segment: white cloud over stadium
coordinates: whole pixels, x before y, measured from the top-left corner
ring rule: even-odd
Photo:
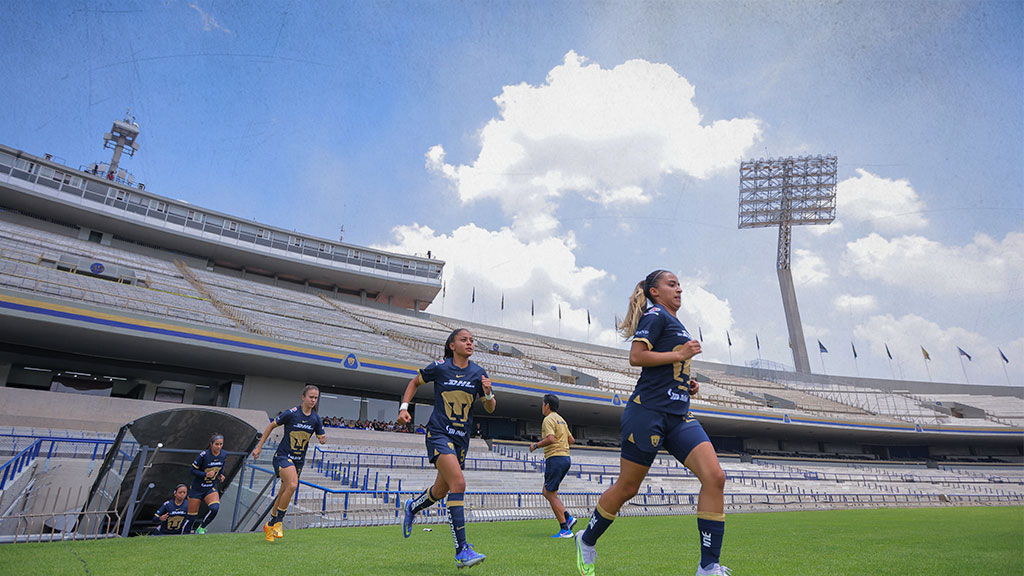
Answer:
[[[650,186],[676,173],[702,179],[733,166],[761,136],[761,123],[753,117],[706,121],[694,102],[695,86],[667,65],[633,59],[607,70],[570,50],[561,64],[550,70],[544,83],[536,86],[525,83],[505,87],[495,99],[499,112],[479,132],[480,153],[470,164],[448,164],[443,144],[432,147],[427,154],[427,167],[451,181],[464,203],[484,198],[496,198],[513,221],[513,231],[525,238],[545,237],[558,229],[557,209],[559,199],[575,194],[607,208],[622,204],[643,204],[651,202]]]

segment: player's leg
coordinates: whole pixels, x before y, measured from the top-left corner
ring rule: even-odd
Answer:
[[[192,533],[199,525],[198,515],[201,499],[201,494],[190,490],[187,499],[188,504],[186,517],[182,532],[184,534]]]
[[[458,568],[473,566],[485,560],[485,555],[476,552],[466,541],[464,500],[466,485],[461,463],[459,457],[455,454],[440,454],[435,462],[438,472],[438,477],[434,487],[437,491],[445,491],[447,495],[447,505],[450,526],[456,553],[456,564]]]
[[[204,534],[207,527],[213,521],[217,515],[220,507],[219,492],[214,490],[205,496],[204,501],[209,509],[197,529],[197,533]]]
[[[685,459],[684,465],[696,475],[701,483],[697,509],[697,521],[701,545],[701,561],[697,574],[719,574],[724,568],[720,567],[719,562],[725,527],[724,494],[725,474],[721,467],[714,449],[708,440],[697,445]]]
[[[284,463],[279,467],[278,474],[281,481],[280,489],[272,513],[272,517],[265,527],[265,532],[268,527],[273,531],[272,537],[283,538],[283,520],[286,514],[291,500],[298,486],[299,469],[290,462]]]

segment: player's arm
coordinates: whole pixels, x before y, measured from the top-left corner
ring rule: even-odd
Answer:
[[[319,429],[314,431],[317,435],[319,443],[322,445],[326,444],[327,437],[326,435],[326,431],[322,423],[318,423],[317,425]]]
[[[200,455],[193,461],[192,465],[192,469],[190,471],[193,476],[201,478],[208,478],[208,474],[205,470],[204,456]]]
[[[569,433],[568,436],[568,444],[572,445],[575,444],[575,439],[571,433]]]
[[[552,444],[556,442],[556,438],[553,434],[549,434],[539,442],[530,445],[530,451],[532,452],[536,449],[545,447]]]
[[[252,456],[254,460],[259,458],[261,453],[262,447],[264,443],[268,438],[273,429],[278,426],[276,418],[269,423],[261,437],[256,447],[252,452]]]
[[[671,351],[665,352],[657,352],[650,349],[647,341],[634,340],[630,348],[629,359],[630,365],[641,367],[651,367],[684,362],[701,353],[700,343],[695,340],[691,340]]]
[[[397,424],[406,424],[410,422],[412,418],[408,410],[409,404],[415,395],[417,388],[424,383],[421,376],[418,372],[409,382],[406,389],[403,394],[399,412],[397,419]]]
[[[481,386],[484,394],[483,398],[484,400],[483,405],[487,413],[493,413],[496,407],[496,399],[493,393],[491,380],[486,375],[481,378]]]

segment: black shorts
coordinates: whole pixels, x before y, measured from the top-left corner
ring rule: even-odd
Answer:
[[[301,471],[304,463],[304,461],[294,462],[289,455],[278,455],[276,454],[273,459],[273,465],[276,476],[280,477],[280,469],[295,466],[297,476],[301,475]]]
[[[546,459],[545,463],[544,480],[544,488],[550,492],[557,492],[561,482],[568,472],[571,466],[571,460],[569,456],[553,456]]]
[[[209,494],[218,492],[216,486],[205,487],[199,486],[193,486],[188,489],[187,497],[190,499],[203,499]]]
[[[624,410],[621,421],[621,458],[650,468],[657,455],[659,449],[663,447],[680,462],[684,462],[687,457],[696,446],[704,442],[710,442],[709,438],[698,421],[688,413],[684,416],[661,413],[630,402]]]
[[[431,464],[435,464],[439,455],[444,454],[453,454],[457,456],[460,468],[464,469],[466,454],[468,447],[468,440],[462,441],[457,438],[431,431],[429,432],[425,441],[428,458]]]

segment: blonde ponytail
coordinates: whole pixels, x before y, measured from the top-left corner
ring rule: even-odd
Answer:
[[[641,281],[637,285],[629,300],[628,308],[624,318],[616,326],[620,334],[627,340],[631,338],[635,333],[640,318],[646,310],[647,297],[645,294],[645,281]]]

